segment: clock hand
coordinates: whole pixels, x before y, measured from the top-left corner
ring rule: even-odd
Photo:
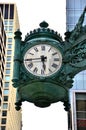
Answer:
[[[27,61],[38,60],[42,58],[31,58],[29,59],[25,59],[25,61]]]
[[[42,56],[39,58],[35,58],[25,59],[25,61],[28,61],[37,60],[41,59],[41,61],[46,61],[44,60],[48,58],[46,57]]]
[[[43,54],[41,57],[41,61],[43,62],[46,61],[44,60],[48,58],[45,56],[45,58]]]
[[[45,70],[46,69],[46,65],[44,64],[44,60],[42,63],[43,63],[43,69]]]
[[[46,65],[44,63],[46,58],[47,60],[47,57],[44,57],[42,54],[41,59],[41,60],[43,64],[43,69],[45,70],[46,69]]]

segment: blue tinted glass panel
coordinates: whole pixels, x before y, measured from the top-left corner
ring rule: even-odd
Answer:
[[[9,31],[13,31],[13,26],[9,26]]]
[[[8,19],[8,17],[9,5],[7,3],[5,6],[5,13],[4,18],[7,19]]]
[[[8,25],[8,20],[5,20],[4,23],[4,25]]]
[[[68,30],[71,31],[75,28],[74,27],[73,25],[68,25]]]
[[[11,56],[7,56],[6,60],[9,61],[11,61]]]
[[[8,81],[10,80],[10,76],[5,76],[5,80]]]
[[[8,95],[9,94],[9,90],[4,90],[3,93],[4,95]]]
[[[12,44],[7,44],[9,50],[10,49],[12,48]]]
[[[86,70],[84,71],[83,71],[76,75],[74,79],[73,88],[72,89],[82,90],[86,90]]]
[[[83,80],[84,86],[84,90],[86,90],[86,70],[84,71]]]
[[[13,19],[14,17],[14,5],[12,3],[10,6],[10,19]]]
[[[4,87],[8,88],[9,86],[9,82],[5,82]]]
[[[10,68],[11,65],[12,64],[7,62],[6,65],[6,67]]]
[[[12,51],[10,50],[8,50],[7,53],[7,55],[11,55]]]
[[[81,5],[81,0],[77,0],[79,1],[75,0],[74,7],[74,8],[79,9],[80,9]]]
[[[12,43],[12,38],[8,38],[8,42],[11,43]]]
[[[10,74],[10,69],[6,69],[6,74]]]
[[[3,103],[3,109],[7,109],[8,108],[8,104],[7,103]]]
[[[81,9],[85,9],[84,8],[86,4],[86,0],[81,0],[80,3],[81,1],[80,5],[81,3]]]
[[[6,26],[4,27],[5,31],[8,31],[8,26]]]
[[[13,21],[9,21],[9,25],[13,25]]]
[[[12,37],[13,35],[13,33],[12,32],[8,32],[5,34],[9,37]]]

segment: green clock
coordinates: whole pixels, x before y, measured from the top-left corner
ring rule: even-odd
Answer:
[[[56,32],[48,27],[48,23],[44,22],[42,22],[41,24],[40,22],[40,27],[31,31],[25,36],[25,40],[23,42],[21,39],[21,33],[19,30],[15,32],[15,46],[14,63],[13,82],[13,86],[18,88],[17,89],[17,93],[16,106],[16,110],[19,110],[22,103],[22,102],[27,101],[35,104],[36,106],[41,107],[47,107],[51,104],[60,101],[64,102],[65,105],[68,111],[69,108],[68,99],[69,92],[68,90],[72,85],[73,81],[72,78],[72,74],[75,73],[74,69],[78,72],[76,67],[71,64],[76,64],[77,60],[73,62],[73,57],[72,59],[70,55],[72,55],[73,53],[73,49],[74,49],[74,55],[77,48],[75,50],[74,48],[75,46],[72,47],[71,44],[68,44],[62,40],[62,37]],[[76,56],[75,57],[75,60],[77,56],[73,55],[72,57]],[[70,45],[69,47],[67,46]]]
[[[52,75],[59,71],[60,67],[61,69],[62,61],[62,55],[60,51],[58,50],[60,49],[58,49],[53,46],[49,44],[41,44],[43,43],[39,44],[33,46],[27,50],[24,56],[24,65],[27,71],[33,75],[43,77],[47,77]]]

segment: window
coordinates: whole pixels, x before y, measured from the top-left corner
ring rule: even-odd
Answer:
[[[8,49],[11,49],[12,48],[12,44],[7,44]]]
[[[6,118],[2,118],[1,123],[2,124],[6,124]]]
[[[6,130],[6,126],[1,126],[1,130]]]
[[[10,6],[10,18],[8,19],[13,19],[14,17],[14,5],[12,3]]]
[[[9,82],[5,82],[4,87],[8,88],[9,86]]]
[[[9,94],[9,90],[4,90],[3,93],[4,95],[8,95]]]
[[[13,35],[13,33],[12,32],[8,32],[5,34],[9,37],[12,37]]]
[[[8,31],[8,26],[6,26],[4,27],[5,31]]]
[[[8,38],[8,43],[12,43],[12,38]]]
[[[7,19],[8,19],[8,15],[9,5],[7,4],[5,4],[5,13],[3,14],[5,14],[4,18]]]
[[[11,55],[12,51],[11,50],[7,50],[7,55]]]
[[[13,21],[9,21],[9,25],[13,25]]]
[[[8,108],[8,104],[7,103],[3,103],[3,109],[7,109]]]
[[[8,96],[4,96],[4,101],[8,101]]]
[[[13,26],[9,26],[9,31],[13,31]]]
[[[9,61],[11,61],[11,56],[7,56],[6,60]]]
[[[5,76],[5,80],[8,81],[10,80],[10,76]]]
[[[7,111],[2,111],[2,116],[7,116]]]
[[[6,74],[10,74],[10,69],[6,69]]]
[[[5,20],[4,23],[4,25],[8,25],[8,20]]]
[[[7,65],[5,66],[10,68],[11,65],[12,64],[7,62],[6,64]]]

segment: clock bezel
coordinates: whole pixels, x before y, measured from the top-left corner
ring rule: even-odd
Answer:
[[[45,79],[45,78],[56,77],[61,69],[62,69],[62,66],[63,62],[62,62],[60,67],[59,70],[58,70],[54,73],[50,75],[46,76],[48,75],[44,76],[39,75],[41,76],[35,75],[29,72],[26,68],[24,64],[24,57],[27,51],[34,46],[42,44],[46,44],[51,46],[57,49],[60,53],[63,59],[62,49],[59,42],[55,40],[51,39],[47,39],[43,38],[39,39],[38,38],[33,40],[28,41],[26,45],[25,46],[22,51],[23,51],[22,55],[23,67],[24,70],[26,74],[29,74],[29,77],[32,78]]]

